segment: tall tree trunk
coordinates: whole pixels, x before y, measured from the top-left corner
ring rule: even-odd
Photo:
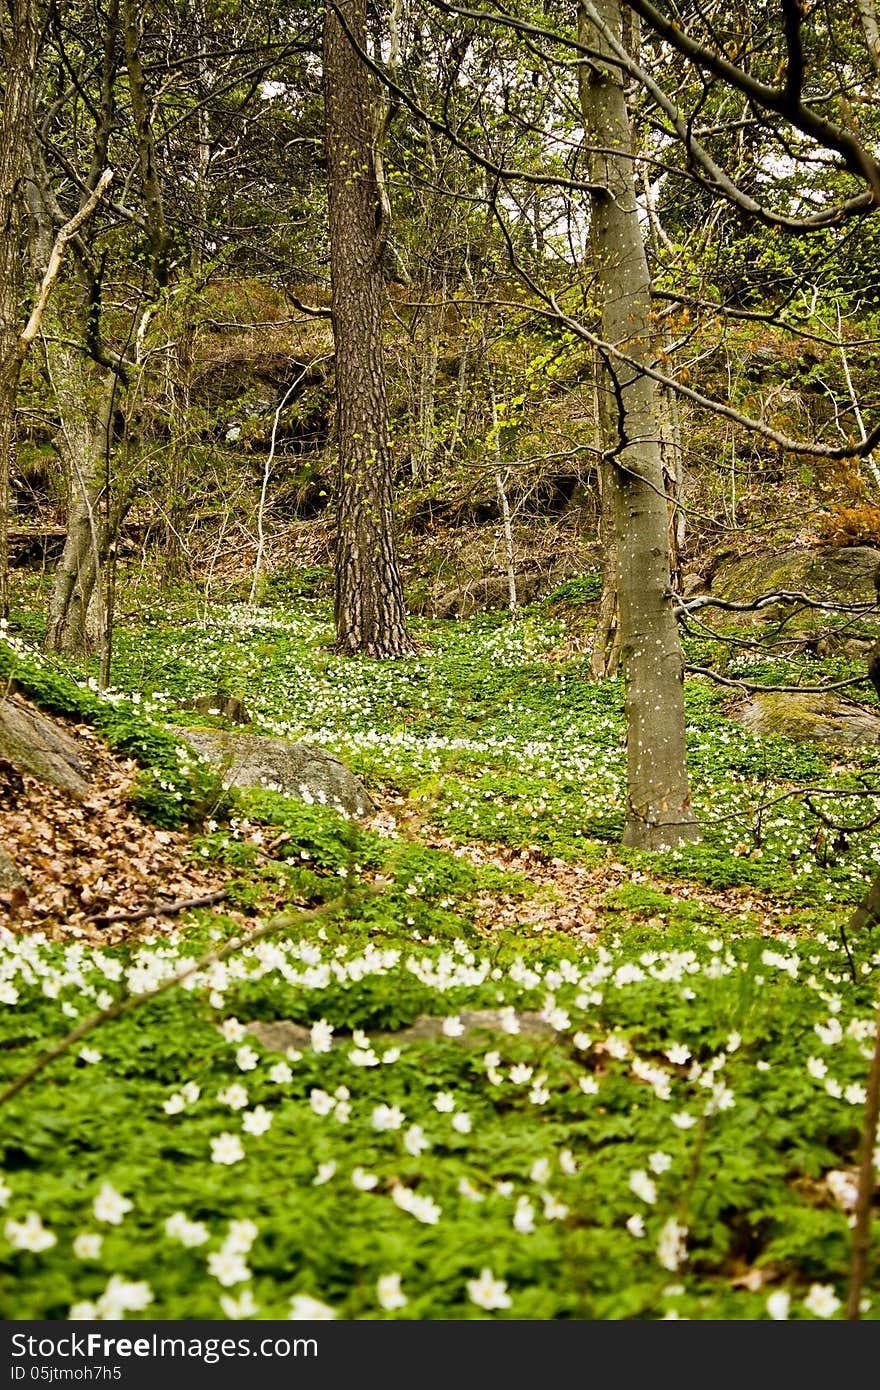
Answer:
[[[188,490],[189,484],[187,467],[191,445],[191,399],[196,328],[192,318],[188,315],[177,329],[177,336],[168,344],[165,355],[166,393],[171,431],[171,444],[168,470],[163,563],[163,580],[172,584],[180,580],[188,571],[187,547],[183,535],[191,505]]]
[[[427,309],[423,323],[420,343],[421,351],[418,409],[418,445],[417,464],[413,474],[417,481],[426,481],[430,476],[435,444],[435,394],[440,338],[445,296],[445,281],[443,282],[439,307]]]
[[[50,600],[45,649],[77,658],[101,650],[105,669],[109,635],[107,602],[101,586],[101,568],[123,512],[110,510],[108,466],[110,420],[117,380],[116,369],[95,362],[74,340],[78,330],[83,342],[88,341],[88,320],[92,307],[88,286],[81,281],[69,286],[63,302],[57,293],[44,304],[44,348],[46,365],[60,420],[56,442],[65,470],[68,510],[66,544],[56,567]],[[47,269],[58,254],[58,242],[65,234],[65,227],[55,236],[61,212],[54,199],[38,149],[33,146],[29,170],[28,203],[31,216],[31,245],[35,278],[46,284]],[[71,228],[96,201],[100,185],[84,200],[79,215],[65,226]]]
[[[0,15],[0,63],[0,215],[0,618],[6,618],[9,608],[8,534],[10,505],[10,481],[14,465],[16,433],[15,426],[16,399],[22,356],[19,338],[21,323],[22,257],[21,237],[23,198],[22,182],[27,162],[28,135],[35,77],[38,32],[36,0],[21,0],[17,3],[3,3]]]
[[[62,423],[58,441],[67,479],[68,497],[67,537],[56,569],[48,614],[46,650],[78,658],[103,648],[107,638],[107,602],[101,586],[101,569],[115,525],[107,523],[107,463],[108,433],[116,379],[112,372],[101,372],[75,349],[56,345],[50,352],[52,381]]]
[[[624,844],[653,850],[701,837],[691,806],[686,766],[682,650],[670,593],[668,521],[654,389],[651,380],[639,369],[609,358],[607,366],[617,438],[609,454],[617,541],[620,638],[626,685],[628,790]],[[586,64],[582,67],[581,98],[591,157],[591,181],[603,190],[592,194],[591,236],[601,304],[603,338],[640,362],[651,357],[650,281],[633,180],[630,122],[619,68]],[[606,25],[620,36],[623,26],[619,0],[597,0],[596,8]],[[582,8],[578,10],[581,40],[602,51],[602,40]]]
[[[618,672],[620,653],[620,639],[618,593],[618,557],[614,494],[614,465],[603,456],[612,450],[615,442],[614,426],[615,420],[609,388],[611,383],[606,381],[599,356],[594,354],[594,396],[597,446],[601,456],[597,471],[597,481],[599,496],[599,542],[602,561],[603,585],[592,641],[590,666],[593,679],[614,678]]]
[[[880,76],[880,29],[874,0],[857,0],[857,6],[866,43],[873,67],[878,76]]]
[[[390,450],[382,332],[383,277],[382,259],[387,229],[374,158],[370,78],[334,9],[325,10],[323,38],[323,84],[325,108],[333,330],[336,358],[338,476],[335,621],[337,650],[379,658],[401,657],[415,650],[408,633],[394,537],[392,459]],[[366,47],[366,25],[361,0],[343,0],[339,10],[357,45]]]

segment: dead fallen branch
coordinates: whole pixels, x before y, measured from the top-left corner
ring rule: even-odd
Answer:
[[[127,912],[113,913],[108,912],[93,914],[84,920],[100,924],[106,927],[119,923],[140,921],[153,916],[171,916],[187,910],[212,905],[225,899],[230,892],[227,887],[193,899],[184,899],[163,903],[155,903],[148,907]]]

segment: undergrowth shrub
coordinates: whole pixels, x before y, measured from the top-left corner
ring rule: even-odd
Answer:
[[[852,506],[834,505],[816,521],[815,529],[818,539],[826,544],[841,547],[857,545],[876,545],[880,536],[880,507],[865,502]]]

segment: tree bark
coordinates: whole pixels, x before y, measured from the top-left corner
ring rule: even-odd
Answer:
[[[31,341],[43,322],[45,362],[60,421],[56,442],[65,470],[68,510],[66,544],[56,567],[49,605],[45,649],[78,658],[104,648],[108,639],[107,602],[101,588],[101,566],[123,511],[112,513],[108,503],[108,458],[110,419],[117,379],[115,370],[94,362],[72,337],[79,330],[84,341],[90,308],[88,288],[81,280],[68,287],[63,298],[55,285],[63,251],[73,232],[95,206],[109,181],[109,173],[97,180],[96,186],[84,199],[78,212],[55,234],[61,211],[54,199],[40,154],[35,145],[31,150],[28,191],[34,275],[43,284],[38,299],[40,318],[22,330],[21,342]]]
[[[49,606],[45,646],[48,651],[80,658],[103,648],[107,634],[107,604],[101,588],[101,569],[115,524],[108,524],[106,509],[108,431],[115,386],[113,373],[97,371],[77,350],[54,345],[48,349],[53,386],[62,422],[58,443],[65,468],[68,490],[67,537],[56,568]]]
[[[880,30],[874,0],[857,0],[857,5],[864,35],[866,44],[875,73],[880,77]]]
[[[9,615],[8,535],[10,511],[10,482],[14,466],[16,436],[15,417],[18,383],[23,353],[19,342],[22,286],[22,211],[24,203],[22,184],[27,162],[28,135],[34,87],[38,34],[37,0],[23,0],[16,4],[2,4],[2,88],[0,119],[0,619]]]
[[[599,542],[602,560],[603,584],[592,641],[590,661],[591,676],[596,679],[617,677],[620,658],[620,639],[618,593],[618,554],[614,505],[614,466],[603,457],[613,449],[615,441],[615,421],[609,391],[610,383],[603,379],[602,363],[595,354],[593,378],[597,449],[602,457],[597,469],[597,482],[599,497]]]
[[[394,536],[392,459],[390,447],[382,333],[383,282],[382,259],[387,229],[374,158],[371,81],[335,10],[328,6],[324,17],[323,60],[333,332],[336,357],[338,475],[335,614],[337,651],[379,658],[397,658],[415,651],[408,632]],[[366,47],[366,25],[361,0],[344,0],[339,9],[356,44]]]
[[[626,686],[628,789],[624,844],[656,850],[701,837],[691,808],[686,761],[682,650],[670,592],[668,521],[654,386],[639,368],[610,362],[606,364],[606,387],[611,393],[617,440],[606,452],[612,482],[617,546],[620,639]],[[601,189],[591,196],[591,236],[602,311],[602,338],[647,365],[651,359],[650,279],[636,202],[629,117],[619,68],[586,64],[582,66],[581,99],[591,154],[590,180]],[[603,0],[596,6],[603,20],[619,36],[623,30],[619,0]],[[602,52],[605,45],[580,9],[579,28],[582,40]]]

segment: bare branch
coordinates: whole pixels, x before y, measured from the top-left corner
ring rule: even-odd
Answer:
[[[446,122],[437,119],[424,110],[407,91],[392,79],[384,68],[375,62],[363,46],[358,44],[344,16],[333,0],[328,0],[352,47],[368,70],[405,106],[431,129],[443,136],[478,166],[497,179],[513,180],[539,186],[552,186],[580,192],[608,191],[603,187],[558,175],[533,173],[529,171],[507,168],[487,158],[466,141]]]
[[[696,41],[675,21],[668,18],[648,0],[625,0],[653,31],[702,70],[711,73],[749,98],[757,107],[782,116],[793,126],[828,149],[839,154],[850,172],[866,180],[871,187],[863,211],[880,202],[880,165],[868,152],[856,136],[839,125],[820,116],[799,99],[793,101],[787,87],[775,88],[759,81],[722,55]]]
[[[794,693],[803,694],[814,693],[818,694],[865,684],[870,679],[866,676],[853,678],[817,686],[799,685],[769,685],[752,683],[742,680],[723,676],[709,668],[687,664],[684,668],[685,672],[704,676],[719,684],[751,693]]]
[[[712,607],[735,612],[757,611],[768,606],[780,603],[797,603],[804,607],[834,612],[863,613],[876,613],[878,605],[875,601],[852,604],[839,603],[820,599],[798,591],[775,591],[761,595],[753,600],[736,601],[728,600],[708,594],[700,594],[687,599],[677,593],[673,595],[676,613],[692,614],[702,608]]]
[[[803,8],[799,0],[781,0],[788,58],[785,77],[785,97],[792,107],[801,103],[804,72],[804,57],[802,31]]]
[[[119,923],[133,922],[143,920],[153,916],[167,916],[176,915],[187,910],[213,905],[225,899],[228,895],[228,888],[224,888],[194,899],[185,899],[153,904],[147,907],[128,912],[94,914],[84,920],[91,922],[101,923],[106,927]]]
[[[69,242],[93,213],[97,207],[114,176],[113,169],[106,168],[89,197],[76,213],[57,233],[42,281],[28,321],[18,338],[18,353],[23,357],[37,335],[53,288],[60,272],[66,247]]]

